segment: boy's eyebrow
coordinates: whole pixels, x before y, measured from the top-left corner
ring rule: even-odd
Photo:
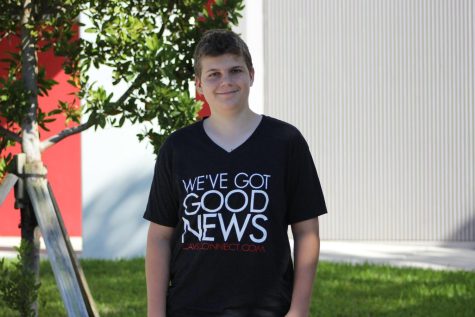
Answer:
[[[206,70],[206,73],[218,71],[218,69],[216,68],[212,68],[208,70]]]
[[[238,69],[238,68],[240,69],[245,68],[241,65],[237,65],[229,67],[229,69]],[[217,68],[212,68],[210,69],[205,71],[205,73],[217,71],[221,70]]]

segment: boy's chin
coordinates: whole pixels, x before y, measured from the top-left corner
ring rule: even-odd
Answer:
[[[233,111],[246,108],[246,105],[244,104],[233,102],[223,102],[210,107],[212,110],[215,109],[218,111]]]

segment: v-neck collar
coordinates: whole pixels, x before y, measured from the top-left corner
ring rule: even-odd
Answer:
[[[209,143],[220,151],[223,152],[228,155],[234,154],[234,153],[247,145],[260,131],[263,124],[264,120],[266,120],[266,116],[262,114],[261,120],[260,121],[254,130],[247,139],[246,139],[239,145],[230,151],[228,151],[224,148],[217,144],[207,133],[204,127],[204,123],[205,119],[201,120],[200,125],[202,133],[207,140],[208,144]]]

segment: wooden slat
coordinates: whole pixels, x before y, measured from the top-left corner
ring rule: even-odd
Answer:
[[[31,200],[33,207],[46,247],[48,255],[59,290],[69,317],[82,316],[89,316],[85,303],[83,299],[79,282],[75,273],[72,261],[69,255],[68,248],[65,241],[48,189],[46,179],[41,177],[29,177],[26,182],[28,194]],[[26,165],[24,170],[28,173],[28,165]]]
[[[15,184],[17,182],[18,178],[16,175],[12,174],[8,174],[0,185],[0,205],[3,204],[3,203],[6,198],[8,194],[11,190]]]
[[[60,228],[62,232],[68,250],[69,256],[72,262],[77,281],[78,280],[81,291],[89,316],[94,317],[99,317],[99,315],[89,288],[85,276],[78,260],[74,251],[65,227],[59,207],[56,200],[51,186],[49,182],[47,184],[49,193],[53,204]]]

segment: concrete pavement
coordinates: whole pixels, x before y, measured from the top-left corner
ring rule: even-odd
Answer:
[[[325,261],[355,263],[362,263],[387,264],[399,267],[408,267],[427,268],[439,270],[462,270],[475,271],[475,242],[457,242],[445,243],[423,242],[392,242],[382,241],[378,242],[358,241],[322,241],[320,259]]]
[[[393,242],[381,241],[377,242],[361,241],[327,241],[325,240],[321,242],[321,249],[320,260],[333,262],[362,263],[387,264],[399,267],[408,267],[427,268],[439,270],[460,270],[475,271],[475,242],[438,243],[432,242]],[[0,257],[14,258],[17,254],[10,248],[0,247]],[[45,257],[45,250],[43,249],[41,253]]]

